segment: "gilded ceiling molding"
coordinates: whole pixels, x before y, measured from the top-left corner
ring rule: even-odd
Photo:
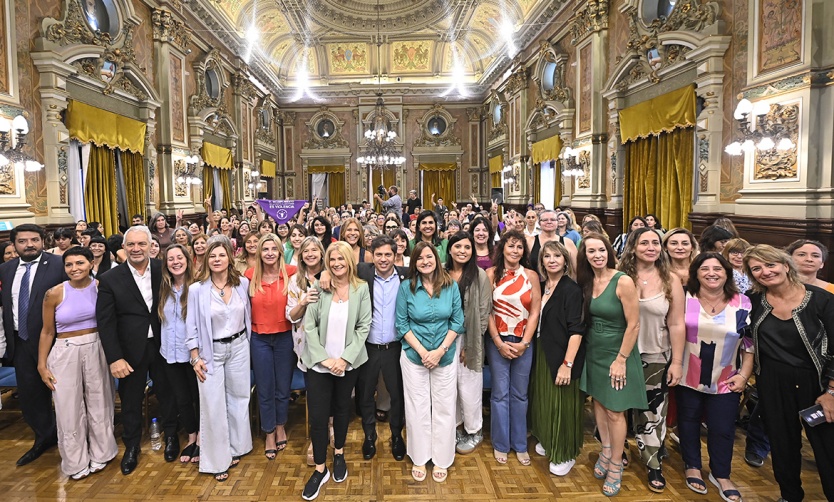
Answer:
[[[575,46],[588,35],[595,32],[608,29],[608,15],[609,11],[608,0],[588,0],[586,6],[577,12],[572,20],[571,31],[572,36],[571,40],[571,44]]]
[[[326,106],[322,106],[317,113],[313,115],[309,121],[305,123],[307,128],[308,138],[303,145],[303,149],[326,149],[349,148],[349,144],[342,134],[344,123],[333,113]]]
[[[182,22],[174,18],[171,12],[161,9],[153,9],[152,14],[151,22],[153,30],[153,39],[171,43],[184,52],[188,49],[188,47],[191,42],[191,30]]]
[[[461,145],[461,139],[454,134],[455,124],[457,121],[441,104],[437,103],[423,115],[416,120],[420,127],[420,136],[414,141],[414,147],[448,147]]]

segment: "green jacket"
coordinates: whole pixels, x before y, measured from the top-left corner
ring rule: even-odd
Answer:
[[[357,288],[350,288],[349,297],[347,332],[345,338],[345,349],[341,357],[355,369],[367,360],[367,353],[365,343],[368,336],[372,317],[372,305],[367,284],[362,281]],[[304,328],[306,339],[306,345],[301,357],[303,363],[308,369],[329,358],[325,349],[330,307],[333,300],[333,294],[322,290],[316,281],[315,286],[319,291],[319,301],[308,306],[304,318]]]

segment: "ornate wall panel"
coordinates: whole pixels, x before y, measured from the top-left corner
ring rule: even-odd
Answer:
[[[9,20],[9,15],[10,0],[0,0],[0,95],[12,97],[14,94],[12,90],[13,75],[11,74],[12,62],[12,53],[11,49],[13,46],[11,27],[7,24]]]
[[[579,101],[578,106],[579,110],[578,133],[581,134],[591,131],[591,117],[592,109],[591,105],[592,91],[592,58],[591,43],[589,42],[579,49],[579,81],[577,85],[579,89]]]
[[[368,44],[353,43],[333,43],[326,46],[329,69],[332,74],[365,74],[369,73],[369,48]]]
[[[414,72],[429,72],[432,68],[432,58],[434,51],[434,43],[430,41],[404,41],[391,43],[391,59],[393,71],[405,73]]]
[[[732,41],[725,55],[723,69],[726,76],[723,83],[723,109],[730,112],[735,109],[738,100],[736,96],[745,87],[747,80],[748,38],[748,2],[736,0],[721,11],[721,20],[733,27],[731,31]],[[720,188],[720,199],[722,203],[731,203],[740,197],[739,193],[743,186],[744,178],[744,159],[740,156],[731,156],[722,152]],[[735,123],[732,117],[732,113],[725,113],[723,117],[724,124],[722,138],[722,144],[726,145],[732,142]]]
[[[802,27],[804,12],[804,0],[758,0],[758,8],[757,24],[758,32],[758,49],[757,54],[758,64],[757,73],[765,73],[790,66],[800,62],[802,58]]]
[[[183,77],[183,60],[177,56],[170,54],[170,92],[172,136],[173,140],[178,142],[185,143],[185,114],[184,99],[185,89]]]

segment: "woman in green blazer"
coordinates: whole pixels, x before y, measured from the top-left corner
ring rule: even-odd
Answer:
[[[328,421],[332,413],[335,441],[334,446],[333,477],[336,482],[343,482],[347,476],[347,468],[344,456],[344,449],[350,413],[352,391],[358,379],[357,368],[367,360],[365,344],[370,328],[372,314],[370,297],[367,284],[358,278],[356,262],[351,247],[345,242],[331,243],[325,254],[324,263],[331,278],[330,292],[321,290],[317,283],[310,289],[315,289],[319,297],[318,301],[309,305],[304,318],[306,345],[302,354],[302,361],[307,368],[307,394],[311,437],[316,467],[301,496],[306,500],[314,500],[318,495],[321,487],[331,476],[325,465],[328,442]]]

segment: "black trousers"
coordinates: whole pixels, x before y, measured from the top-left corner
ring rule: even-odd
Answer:
[[[765,427],[770,440],[772,464],[775,478],[780,487],[781,497],[790,502],[801,502],[804,497],[800,475],[802,457],[801,452],[802,443],[800,422],[804,426],[806,435],[812,447],[823,490],[828,500],[834,500],[834,423],[824,423],[811,428],[798,415],[799,411],[814,405],[816,400],[822,393],[817,373],[814,368],[800,368],[763,358],[761,358],[761,372],[757,377],[757,386]]]
[[[339,377],[328,373],[319,373],[309,368],[307,374],[307,394],[310,431],[315,463],[320,465],[325,463],[329,438],[328,425],[330,416],[333,416],[334,438],[334,449],[344,448],[350,416],[352,390],[356,386],[359,370],[353,370],[345,372],[344,376]]]
[[[401,435],[404,424],[404,400],[402,375],[399,363],[402,346],[398,341],[387,345],[387,349],[376,345],[366,344],[368,356],[368,360],[359,368],[359,376],[356,388],[363,427],[366,437],[376,437],[376,407],[375,396],[379,375],[381,374],[391,399],[391,408],[389,414],[389,423],[392,435],[397,436]]]
[[[195,433],[199,430],[199,396],[197,378],[193,368],[189,363],[167,363],[163,367],[170,392],[171,406],[168,407],[170,412],[164,418],[163,427],[166,436],[176,436],[180,424],[188,434]]]
[[[52,405],[52,392],[43,382],[37,369],[38,356],[36,347],[32,347],[29,342],[22,340],[15,331],[15,349],[13,361],[19,393],[18,392],[23,418],[35,433],[35,444],[40,443],[56,437],[57,433],[55,414]]]
[[[143,424],[142,417],[142,409],[148,373],[153,381],[153,388],[158,401],[162,424],[166,423],[174,412],[170,397],[170,390],[168,385],[164,368],[167,363],[161,355],[157,340],[148,339],[143,357],[133,368],[133,372],[126,377],[119,380],[119,394],[121,402],[121,416],[123,427],[122,438],[126,448],[138,447],[141,441]]]

